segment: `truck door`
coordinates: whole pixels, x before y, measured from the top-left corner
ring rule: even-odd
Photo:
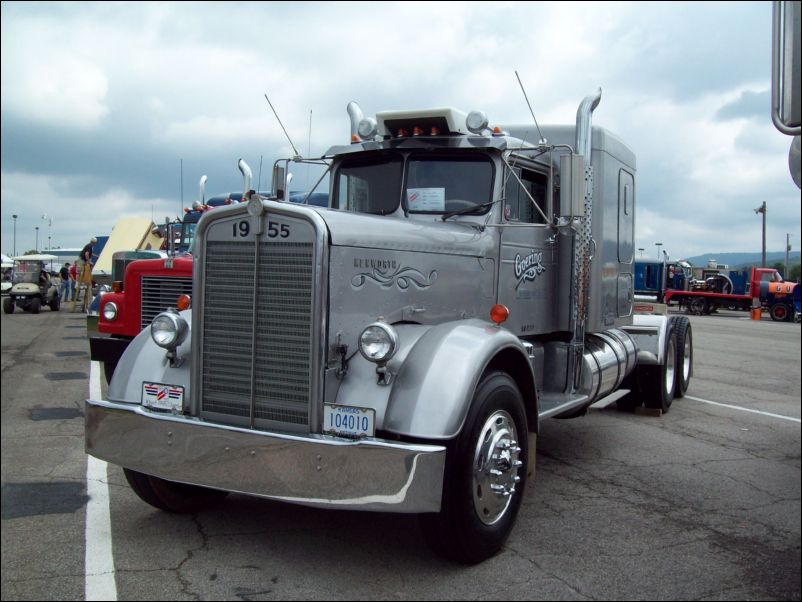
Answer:
[[[551,215],[551,198],[548,172],[545,167],[518,159],[513,164],[514,175],[505,167],[504,199],[501,233],[501,243],[499,278],[499,301],[510,309],[510,317],[505,326],[519,336],[535,335],[556,330],[557,306],[562,302],[568,303],[569,299],[559,300],[555,298],[559,241],[554,229],[547,224],[546,216]],[[536,201],[536,208],[529,195]]]

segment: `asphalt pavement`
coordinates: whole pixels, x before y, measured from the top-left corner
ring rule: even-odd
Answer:
[[[417,599],[692,600],[800,600],[800,454],[800,324],[749,321],[747,313],[728,312],[692,318],[696,369],[687,395],[661,417],[624,413],[602,402],[581,419],[544,421],[538,440],[537,475],[527,490],[514,531],[500,554],[477,566],[465,567],[440,559],[426,547],[415,516],[310,509],[233,494],[218,508],[187,516],[157,511],[135,497],[118,466],[104,467],[108,478],[89,476],[83,440],[83,413],[91,375],[84,315],[45,310],[40,314],[2,314],[2,600],[82,600],[88,591],[127,600]],[[105,504],[111,531],[105,533],[94,509]],[[112,590],[92,589],[95,578],[102,578]],[[105,501],[95,484],[109,491]]]

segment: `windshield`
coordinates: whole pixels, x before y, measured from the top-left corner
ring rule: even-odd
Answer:
[[[397,210],[403,196],[410,213],[433,214],[482,212],[488,209],[486,204],[492,200],[494,164],[488,155],[480,154],[457,156],[452,155],[408,154],[393,153],[379,156],[346,158],[338,170],[334,191],[335,197],[332,207],[345,210],[382,215],[390,214]],[[401,181],[406,170],[406,182]]]
[[[493,165],[489,157],[482,155],[459,157],[413,156],[409,159],[406,191],[408,206],[411,213],[441,213],[456,212],[469,213],[492,200],[492,187]]]
[[[14,268],[13,281],[15,284],[20,283],[29,283],[38,284],[42,268],[40,262],[18,262]]]
[[[181,251],[191,251],[192,246],[194,239],[195,231],[197,227],[197,223],[184,223],[182,228],[180,241],[177,248]]]

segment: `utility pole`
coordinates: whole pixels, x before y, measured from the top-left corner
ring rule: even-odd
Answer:
[[[766,268],[766,222],[767,206],[765,200],[760,207],[753,210],[757,213],[755,214],[762,213],[762,252],[761,267]]]
[[[13,239],[13,253],[15,257],[17,256],[16,247],[16,225],[18,216],[17,214],[13,214],[12,216],[14,221],[13,222],[14,226]]]
[[[791,249],[790,240],[790,233],[787,233],[786,238],[785,262],[785,268],[784,279],[787,280],[790,278],[789,265],[789,253]]]

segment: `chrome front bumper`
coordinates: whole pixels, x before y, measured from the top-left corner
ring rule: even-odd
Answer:
[[[264,497],[308,506],[360,510],[412,513],[440,511],[446,447],[437,445],[412,445],[374,439],[354,441],[320,435],[301,436],[271,433],[211,424],[196,419],[153,412],[134,404],[86,400],[86,453],[110,463],[169,480]]]

